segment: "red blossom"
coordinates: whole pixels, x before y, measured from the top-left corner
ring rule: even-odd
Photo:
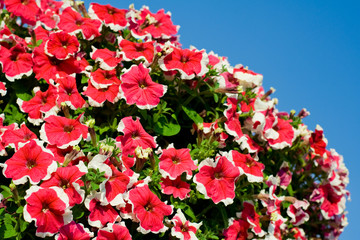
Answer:
[[[225,156],[217,156],[215,160],[211,159],[206,159],[201,162],[199,166],[199,172],[195,175],[194,180],[197,185],[197,190],[203,194],[204,194],[207,199],[211,198],[215,204],[222,202],[226,205],[232,204],[235,196],[235,180],[240,176],[240,172],[238,168],[233,165]]]
[[[167,230],[167,227],[163,223],[164,217],[170,215],[173,210],[172,206],[167,205],[163,202],[151,191],[147,185],[139,186],[129,191],[129,202],[131,203],[133,212],[136,216],[136,218],[140,221],[140,225],[138,231],[144,234],[146,234],[150,232],[155,233],[163,232]]]
[[[182,200],[188,197],[191,190],[190,188],[190,184],[187,183],[181,180],[181,176],[178,176],[175,180],[171,180],[169,177],[165,178],[162,178],[160,184],[162,193],[169,195],[171,195],[175,198],[179,198]]]
[[[40,186],[43,187],[50,187],[54,186],[59,187],[63,189],[67,195],[69,199],[69,204],[71,207],[77,204],[81,204],[84,198],[85,191],[79,188],[84,184],[80,178],[87,173],[87,169],[82,161],[77,166],[73,166],[63,167],[57,168],[56,172],[52,173],[51,178],[43,182]]]
[[[74,110],[85,107],[86,106],[86,102],[85,101],[81,96],[77,89],[77,85],[75,77],[69,75],[69,76],[57,78],[56,80],[57,84],[57,99],[56,101],[58,106],[61,106],[62,103],[66,103],[67,106],[71,106],[69,107]]]
[[[52,172],[56,171],[57,165],[54,157],[52,153],[48,150],[43,147],[41,143],[36,140],[32,140],[24,145],[20,143],[19,148],[14,154],[14,155],[3,164],[3,173],[6,178],[11,178],[15,184],[24,184],[29,180],[32,184],[36,184],[43,180],[49,179]]]
[[[172,218],[171,222],[175,225],[171,228],[171,235],[181,240],[197,240],[196,233],[202,224],[203,223],[193,223],[186,219],[184,215],[180,209],[178,209],[176,215]]]
[[[72,214],[69,209],[68,198],[62,189],[57,187],[46,188],[42,188],[37,186],[33,186],[26,191],[25,199],[27,203],[24,208],[24,219],[28,222],[35,221],[36,231],[36,236],[44,238],[48,236],[52,236],[59,231],[60,228],[72,220]]]
[[[124,60],[129,61],[134,60],[138,60],[142,59],[145,60],[145,63],[148,64],[152,63],[154,56],[154,41],[146,42],[132,42],[128,40],[123,39],[119,38],[121,39],[118,39],[120,48],[122,52],[121,52],[124,58]]]
[[[40,135],[41,139],[42,139],[50,144],[54,144],[58,147],[63,149],[69,146],[74,146],[78,144],[81,140],[87,138],[88,131],[88,127],[80,122],[81,115],[76,119],[69,119],[64,117],[52,115],[45,119],[45,123],[41,126]]]
[[[112,51],[108,49],[96,49],[93,45],[92,47],[92,52],[90,53],[90,57],[96,62],[100,64],[100,68],[109,71],[114,69],[122,60],[122,56],[116,51]]]
[[[196,76],[201,76],[208,72],[207,63],[208,65],[209,60],[204,50],[200,51],[193,49],[191,50],[187,49],[173,48],[172,52],[159,60],[159,65],[162,70],[166,71],[175,70],[179,71],[183,79],[192,79]]]
[[[102,5],[95,3],[91,3],[89,9],[89,15],[91,18],[101,20],[104,24],[104,25],[108,27],[112,30],[116,32],[117,32],[124,29],[125,28],[129,25],[127,20],[126,17],[127,10],[115,8],[108,4],[104,5]]]
[[[85,18],[81,16],[81,14],[75,11],[70,7],[66,7],[68,8],[65,8],[60,16],[60,21],[58,24],[59,29],[74,34],[81,33],[83,37],[87,40],[92,40],[96,37],[100,36],[102,34],[100,34],[102,27],[101,21],[100,21],[96,19]]]
[[[85,228],[84,228],[83,224],[79,223],[74,222],[76,221],[71,221],[70,223],[63,226],[59,229],[59,233],[56,235],[55,236],[55,240],[90,240],[91,236],[92,238],[94,234],[89,231],[89,229]]]
[[[121,83],[120,87],[123,94],[122,98],[123,97],[128,105],[134,104],[141,109],[150,109],[156,107],[159,103],[161,97],[165,94],[167,90],[167,86],[159,84],[160,83],[153,82],[149,74],[149,69],[143,66],[143,63],[138,65],[134,65],[121,76],[122,85]]]
[[[70,56],[74,56],[80,49],[80,45],[76,37],[76,36],[71,35],[63,31],[57,31],[59,32],[54,32],[49,35],[49,39],[46,41],[44,51],[45,49],[45,53],[51,57],[54,57],[60,60],[64,60],[69,58]]]
[[[94,239],[99,240],[130,240],[132,239],[128,229],[122,221],[121,223],[117,224],[113,224],[109,223],[107,227],[105,228],[100,229],[96,238]]]
[[[168,177],[172,180],[174,180],[183,173],[186,173],[189,180],[192,176],[192,171],[197,169],[197,161],[192,161],[190,154],[190,149],[185,148],[181,149],[176,149],[172,147],[168,147],[168,148],[163,150],[161,155],[159,159],[160,160],[159,165],[159,170],[164,178]]]
[[[0,45],[0,63],[2,66],[2,72],[4,72],[7,79],[12,82],[18,79],[20,79],[24,76],[30,76],[33,71],[32,66],[33,68],[33,63],[32,59],[31,54],[26,52],[26,51],[19,43],[12,48],[8,49]]]

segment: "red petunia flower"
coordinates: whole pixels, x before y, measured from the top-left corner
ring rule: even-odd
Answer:
[[[54,57],[60,60],[64,60],[69,58],[70,56],[74,56],[80,49],[80,45],[76,37],[76,36],[71,35],[63,31],[56,31],[58,32],[54,32],[49,35],[49,39],[46,41],[44,49],[46,54],[50,56],[50,57]]]
[[[28,101],[24,101],[19,98],[16,100],[22,112],[28,113],[28,121],[35,125],[40,125],[41,122],[43,122],[43,118],[45,118],[50,115],[55,115],[60,110],[56,104],[56,100],[57,96],[56,94],[57,90],[53,85],[49,85],[49,88],[44,92],[40,91],[40,87],[35,87],[33,91],[35,92],[35,96]]]
[[[191,190],[190,188],[190,184],[187,183],[181,180],[181,176],[178,176],[175,180],[171,180],[169,177],[165,178],[162,178],[160,183],[161,187],[161,192],[168,195],[172,195],[175,198],[179,198],[182,200],[190,196],[189,194]]]
[[[190,149],[185,148],[181,149],[176,149],[171,146],[166,149],[162,150],[162,153],[159,159],[160,160],[159,165],[159,170],[161,174],[164,178],[168,177],[172,180],[174,180],[183,173],[187,173],[187,179],[190,179],[192,176],[192,171],[197,169],[197,161],[192,161],[190,154]]]
[[[37,137],[35,133],[33,133],[24,123],[22,124],[21,124],[20,128],[16,129],[8,129],[2,136],[3,142],[5,147],[10,146],[16,149],[18,149],[19,142],[20,143],[25,143],[33,139],[37,139]]]
[[[179,70],[182,79],[192,79],[196,76],[202,76],[208,72],[207,63],[208,65],[209,60],[204,50],[200,51],[193,49],[191,50],[187,49],[173,48],[173,51],[169,54],[159,59],[159,64],[160,68],[164,71]]]
[[[74,34],[81,33],[84,39],[88,40],[92,40],[96,37],[100,36],[102,34],[100,34],[102,27],[101,21],[100,21],[96,19],[85,18],[81,16],[81,14],[75,11],[70,7],[66,7],[68,8],[65,8],[60,16],[60,21],[58,24],[58,28],[69,33]]]
[[[253,158],[252,158],[250,154],[242,154],[237,151],[233,150],[230,153],[229,160],[233,162],[239,169],[241,175],[244,174],[246,175],[249,182],[262,182],[263,180],[263,170],[265,169],[265,165],[259,162],[258,162]]]
[[[116,70],[112,70],[108,71],[107,70],[103,70],[99,68],[95,71],[91,73],[90,78],[92,85],[98,89],[102,88],[106,88],[114,84],[119,84],[121,83],[117,76]]]
[[[58,77],[65,77],[74,73],[80,73],[85,70],[84,66],[82,64],[82,60],[76,60],[73,56],[65,60],[60,60],[54,57],[47,56],[44,51],[44,43],[34,49],[33,56],[34,67],[33,68],[35,76],[38,80],[45,79],[50,84],[50,79],[54,80]]]
[[[55,240],[90,240],[90,238],[94,235],[89,229],[85,228],[84,228],[83,224],[74,222],[75,221],[71,221],[70,223],[63,226],[59,229],[59,233],[56,235],[55,236]]]
[[[140,122],[139,117],[134,121],[131,116],[122,119],[119,124],[117,130],[120,132],[124,133],[124,135],[116,137],[116,141],[120,141],[120,147],[123,151],[123,155],[135,155],[135,149],[139,146],[144,149],[149,148],[156,148],[156,144],[155,139],[144,130]]]
[[[96,193],[92,195],[90,195],[86,198],[84,203],[86,207],[90,212],[89,216],[88,217],[88,221],[89,225],[95,227],[100,228],[104,227],[107,223],[114,223],[121,220],[119,215],[115,209],[109,204],[105,204],[101,202],[100,197],[101,199],[101,193]]]
[[[122,222],[118,223],[120,224],[113,224],[109,223],[107,226],[107,227],[100,229],[97,236],[94,240],[130,240],[132,239],[128,229],[124,223]]]
[[[120,31],[127,27],[129,25],[126,16],[127,11],[128,10],[115,8],[108,4],[106,5],[102,5],[95,3],[91,3],[88,11],[89,15],[92,19],[96,19],[101,20],[104,24],[104,25],[108,27],[112,30],[116,32]]]
[[[172,218],[171,222],[175,225],[171,228],[171,235],[181,240],[197,240],[196,233],[202,224],[203,223],[193,223],[187,220],[184,215],[180,209],[178,209],[176,215]]]
[[[150,232],[155,233],[164,232],[168,229],[163,223],[164,216],[167,216],[171,214],[173,210],[173,207],[163,202],[149,189],[148,184],[143,186],[139,186],[129,191],[129,202],[132,206],[133,212],[137,218],[140,222],[140,226],[137,230],[142,233],[146,234]]]
[[[309,214],[303,210],[307,210],[310,205],[309,203],[305,198],[304,201],[297,200],[287,208],[287,213],[291,220],[290,222],[295,226],[298,226],[308,221],[309,219]]]
[[[56,102],[60,107],[61,103],[66,103],[67,106],[74,110],[85,107],[86,106],[86,102],[81,96],[77,89],[77,86],[75,77],[69,75],[65,77],[61,77],[56,79],[57,85],[57,94],[58,96]]]
[[[0,94],[1,96],[5,96],[7,92],[6,85],[6,83],[4,82],[0,82]]]
[[[240,66],[239,68],[236,68],[233,70],[234,78],[238,79],[238,80],[240,84],[241,85],[246,88],[251,88],[259,86],[262,84],[263,76],[264,75],[259,74],[247,69],[247,67]]]
[[[197,190],[203,194],[204,194],[207,199],[211,198],[215,204],[222,202],[226,205],[232,204],[235,196],[235,183],[236,179],[240,176],[240,172],[238,168],[233,165],[225,156],[217,156],[215,160],[209,158],[202,161],[199,166],[199,172],[194,176],[194,181],[197,185]]]
[[[42,26],[46,29],[50,31],[53,29],[55,29],[57,26],[58,21],[59,23],[60,18],[58,14],[54,11],[50,9],[45,9],[47,10],[43,11],[39,17],[39,20]]]
[[[90,57],[96,62],[100,64],[100,68],[108,71],[112,70],[122,61],[122,57],[119,52],[110,50],[105,48],[106,49],[96,49],[93,45],[92,48],[92,52],[90,53]]]
[[[13,82],[18,79],[20,79],[24,76],[30,76],[33,71],[32,66],[33,68],[33,63],[32,58],[30,53],[26,53],[25,49],[19,43],[12,48],[8,49],[0,45],[0,63],[2,66],[2,72],[4,72],[6,77],[9,81]]]
[[[167,85],[162,85],[158,83],[153,82],[149,74],[149,69],[145,68],[142,63],[138,65],[134,65],[124,73],[121,77],[122,85],[121,83],[120,88],[123,94],[122,98],[123,97],[128,105],[134,104],[141,109],[150,109],[156,107],[159,103],[162,96],[166,93],[167,89]]]
[[[265,231],[262,230],[260,224],[260,216],[255,210],[254,204],[250,202],[246,201],[242,204],[244,208],[240,214],[237,213],[237,216],[242,219],[246,221],[250,224],[251,227],[253,232],[258,236],[261,237],[265,235]]]
[[[120,90],[119,92],[120,86],[120,79],[118,83],[114,83],[111,85],[107,87],[103,88],[97,88],[92,85],[91,81],[88,82],[88,86],[84,87],[84,91],[82,94],[88,97],[89,104],[90,106],[99,107],[103,106],[103,105],[106,100],[112,103],[114,103],[118,101],[121,97]]]
[[[4,0],[4,2],[8,11],[16,16],[18,16],[22,18],[24,23],[31,25],[35,25],[36,21],[36,16],[40,13],[40,9],[36,1],[37,0],[28,0],[24,1],[18,0]]]
[[[126,197],[127,189],[132,185],[134,181],[130,181],[130,177],[117,169],[112,164],[108,167],[110,167],[112,171],[112,175],[108,176],[107,175],[108,179],[104,181],[104,182],[100,184],[100,190],[103,194],[104,192],[104,197],[103,201],[104,203],[112,205],[112,206],[123,205],[125,206],[125,203],[124,198]]]
[[[57,187],[46,188],[42,188],[37,186],[33,186],[26,191],[25,199],[27,203],[24,208],[24,219],[29,222],[35,221],[36,231],[36,236],[44,238],[47,237],[52,236],[59,231],[60,228],[66,224],[72,221],[72,213],[69,209],[68,198],[62,189]]]
[[[248,230],[249,226],[250,226],[248,222],[241,219],[238,219],[236,220],[232,218],[230,219],[229,220],[229,226],[228,228],[224,230],[223,234],[225,238],[225,240],[244,240],[248,239],[249,233],[248,235]]]
[[[316,131],[311,134],[311,139],[310,137],[309,141],[311,148],[316,155],[323,156],[326,151],[326,147],[328,142],[326,138],[324,137],[323,130],[319,125],[317,125],[315,130]]]
[[[81,140],[87,138],[88,131],[88,127],[80,122],[80,120],[83,115],[81,115],[76,119],[69,119],[64,117],[52,115],[45,119],[45,123],[41,126],[40,135],[41,139],[42,139],[50,144],[55,144],[59,148],[65,149],[69,146],[74,146],[78,144]]]
[[[120,38],[118,40],[120,48],[122,52],[121,52],[123,56],[126,61],[138,60],[142,59],[145,60],[145,64],[148,65],[153,61],[155,49],[154,48],[154,41],[146,42],[134,42]]]
[[[81,204],[84,198],[85,191],[79,188],[84,184],[80,178],[87,173],[87,169],[83,162],[79,162],[78,166],[70,166],[57,168],[56,172],[52,173],[51,178],[43,182],[39,187],[51,187],[55,186],[63,189],[69,198],[69,202],[70,208],[76,204]]]
[[[271,137],[267,137],[268,142],[270,146],[274,149],[282,149],[286,147],[291,147],[292,143],[295,139],[296,136],[293,128],[290,123],[291,120],[286,120],[279,118],[277,118],[277,123],[270,131],[274,133]],[[266,136],[268,134],[265,134],[265,138]],[[278,136],[277,137],[277,138],[274,137]]]
[[[10,159],[7,160],[2,166],[4,167],[3,172],[4,176],[12,179],[15,184],[24,184],[29,180],[31,184],[37,184],[42,180],[46,180],[50,178],[52,173],[56,171],[57,165],[54,157],[52,153],[48,150],[43,147],[42,143],[36,140],[32,140],[24,145],[19,143],[19,148]]]
[[[140,12],[139,17],[136,21],[131,23],[130,27],[131,33],[134,37],[142,39],[148,36],[152,36],[154,38],[164,38],[169,39],[173,35],[177,33],[179,27],[174,25],[171,20],[170,13],[165,13],[163,9],[160,10],[156,13],[151,13],[147,7],[143,7]]]

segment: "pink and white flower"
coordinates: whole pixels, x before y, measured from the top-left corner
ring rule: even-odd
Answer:
[[[19,144],[19,148],[10,159],[7,160],[2,166],[4,167],[3,172],[4,176],[12,179],[15,184],[24,184],[29,180],[31,184],[37,184],[42,180],[46,180],[50,178],[52,173],[56,171],[57,165],[53,154],[48,150],[44,148],[42,143],[36,140],[32,140],[25,144]]]
[[[202,224],[203,223],[193,223],[186,219],[184,215],[180,209],[178,209],[177,212],[171,221],[174,225],[171,229],[171,235],[181,240],[197,240],[196,233]]]
[[[143,63],[138,65],[134,65],[124,73],[121,77],[122,84],[120,86],[122,93],[122,99],[123,97],[128,105],[134,104],[141,109],[151,109],[155,107],[159,104],[161,97],[165,94],[167,90],[167,86],[159,84],[160,83],[153,82],[149,74],[149,69],[143,66]]]
[[[187,179],[190,179],[192,176],[192,171],[197,170],[197,161],[193,161],[190,155],[190,149],[185,148],[181,149],[175,149],[172,145],[166,149],[162,150],[162,153],[159,159],[160,160],[159,165],[159,170],[161,174],[164,178],[168,177],[172,180],[174,180],[183,173],[187,173]]]
[[[76,36],[71,35],[63,31],[56,31],[58,32],[54,32],[49,35],[49,39],[46,41],[44,49],[46,54],[50,56],[50,57],[54,57],[60,60],[64,60],[69,58],[70,56],[74,56],[80,49],[80,45],[76,37]]]
[[[67,196],[61,188],[56,187],[46,188],[42,188],[37,186],[33,186],[26,191],[25,199],[27,203],[24,208],[24,219],[28,222],[35,221],[36,231],[36,236],[44,238],[52,236],[58,232],[61,227],[68,223],[72,221],[72,213],[69,209],[69,201]]]
[[[257,161],[249,154],[242,154],[237,151],[233,150],[230,153],[229,160],[230,160],[238,167],[240,171],[240,175],[244,174],[246,175],[249,182],[262,182],[263,180],[263,170],[265,169],[265,165]]]
[[[84,227],[83,224],[79,223],[75,223],[75,221],[71,221],[71,222],[63,226],[59,229],[59,233],[55,235],[55,240],[90,240],[90,238],[94,235],[89,229]]]
[[[131,42],[131,41],[120,38],[118,40],[122,55],[123,55],[125,61],[139,60],[141,59],[145,60],[145,65],[149,65],[153,60],[155,52],[154,43],[154,41],[144,42]]]
[[[102,5],[95,3],[91,3],[88,12],[89,16],[93,19],[97,19],[102,21],[104,25],[108,27],[112,30],[116,32],[120,31],[127,27],[129,24],[126,18],[126,14],[128,10],[115,8],[108,4],[104,5]]]
[[[188,80],[192,79],[196,76],[202,76],[208,72],[207,63],[208,65],[209,60],[204,50],[199,51],[195,49],[190,50],[188,49],[173,48],[173,51],[169,54],[159,59],[159,64],[160,68],[164,71],[178,70],[180,74],[182,79],[188,79]]]
[[[41,139],[49,143],[50,144],[54,144],[58,147],[63,149],[69,146],[74,146],[78,144],[81,140],[87,138],[88,131],[88,127],[80,122],[83,115],[78,116],[78,118],[74,119],[70,119],[65,117],[57,116],[52,115],[45,119],[45,123],[41,126],[40,135]]]
[[[170,215],[173,211],[173,207],[163,202],[149,189],[148,184],[143,186],[139,186],[129,191],[129,202],[132,206],[132,211],[140,223],[138,231],[144,234],[146,234],[150,232],[155,233],[165,232],[168,228],[163,224],[164,217]]]
[[[128,229],[124,223],[125,222],[121,222],[116,224],[109,223],[106,228],[99,229],[97,237],[93,240],[130,240],[132,239]]]
[[[181,176],[178,176],[175,180],[171,180],[169,177],[163,178],[162,178],[160,183],[161,187],[161,192],[168,195],[172,195],[175,198],[179,198],[182,200],[189,197],[190,196],[189,194],[191,190],[190,188],[190,184],[186,182],[181,180]]]
[[[217,156],[215,160],[207,158],[200,163],[199,168],[199,172],[194,176],[194,181],[197,185],[197,190],[206,196],[204,197],[208,199],[211,198],[215,204],[222,202],[226,205],[232,204],[235,197],[235,181],[240,175],[239,169],[235,166],[233,164],[226,156]]]
[[[95,62],[100,64],[100,68],[108,71],[112,70],[121,63],[122,59],[122,57],[119,52],[110,50],[105,48],[106,49],[98,49],[93,46],[92,47],[92,51],[90,54],[91,59],[95,60]]]

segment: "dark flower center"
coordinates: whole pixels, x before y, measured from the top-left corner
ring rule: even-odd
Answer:
[[[36,162],[36,160],[32,159],[28,159],[26,165],[28,169],[31,169],[37,165]]]
[[[188,232],[188,227],[186,225],[182,225],[181,227],[181,231],[184,232]]]
[[[140,80],[139,82],[139,86],[141,89],[145,89],[147,86],[146,81],[144,80]]]
[[[142,45],[144,44],[137,44],[136,43],[135,48],[137,52],[141,52],[145,51],[146,48]]]
[[[64,129],[64,132],[70,133],[74,130],[74,126],[72,125],[65,125],[63,129]]]
[[[180,61],[184,64],[188,62],[189,60],[188,56],[183,56],[185,55],[181,56],[181,57]]]
[[[173,158],[172,156],[172,161],[174,164],[178,164],[181,160],[178,156],[174,156]]]
[[[68,188],[69,187],[70,187],[69,181],[66,179],[61,179],[60,186],[61,187],[64,189]]]
[[[77,19],[79,20],[76,20],[75,24],[78,26],[81,26],[83,24],[83,20],[81,19]]]
[[[25,141],[30,140],[32,136],[31,133],[27,133],[26,135],[25,133],[23,140]]]
[[[215,178],[217,179],[221,179],[223,176],[224,175],[220,172],[216,172],[214,175]]]
[[[152,207],[151,203],[149,203],[145,205],[145,210],[149,212],[151,212],[153,209],[153,205]]]

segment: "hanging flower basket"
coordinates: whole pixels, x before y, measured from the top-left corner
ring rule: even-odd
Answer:
[[[203,49],[183,48],[178,40],[178,26],[173,24],[169,14],[163,10],[153,13],[147,7],[123,9],[92,3],[87,11],[83,3],[27,0],[0,0],[0,153],[2,172],[0,201],[0,239],[175,239],[337,239],[346,225],[345,203],[348,196],[348,172],[340,155],[333,149],[328,149],[323,130],[319,125],[314,131],[309,130],[302,120],[310,114],[304,109],[287,113],[276,109],[277,99],[272,97],[273,89],[267,90],[262,87],[263,76],[243,65],[231,66],[226,58]]]

